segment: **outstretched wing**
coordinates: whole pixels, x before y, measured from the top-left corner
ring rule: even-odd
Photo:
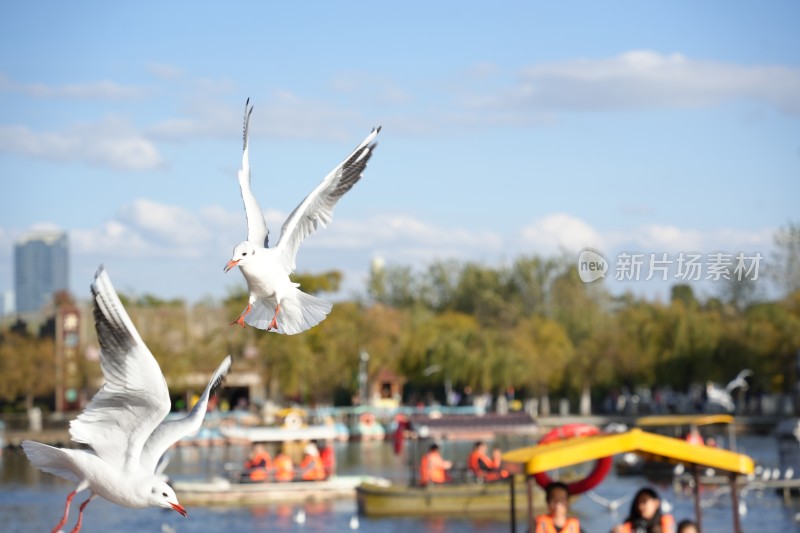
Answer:
[[[71,440],[89,445],[104,460],[120,469],[137,468],[145,441],[170,410],[170,400],[166,382],[158,364],[140,337],[118,297],[105,270],[100,266],[91,289],[94,300],[94,313],[97,335],[101,350],[100,359],[105,381],[103,386],[78,418],[70,423]]]
[[[239,171],[238,176],[239,183],[246,214],[248,229],[248,235],[247,240],[259,246],[268,247],[268,236],[269,232],[261,209],[251,189],[250,182],[251,177],[249,159],[249,121],[253,110],[253,106],[249,104],[249,97],[246,102],[243,126],[243,146],[242,167]]]
[[[145,444],[141,459],[142,468],[149,472],[154,472],[160,458],[173,444],[182,438],[196,433],[200,428],[206,413],[209,398],[221,383],[231,366],[231,358],[229,354],[217,369],[208,384],[204,392],[189,414],[185,417],[180,419],[163,421],[155,430]]]
[[[379,127],[372,131],[352,153],[326,176],[322,181],[295,209],[283,224],[281,234],[276,248],[281,250],[285,265],[292,271],[296,268],[295,260],[298,248],[304,239],[316,230],[319,225],[325,227],[332,219],[333,209],[340,198],[358,182],[377,144],[372,142],[380,131]]]

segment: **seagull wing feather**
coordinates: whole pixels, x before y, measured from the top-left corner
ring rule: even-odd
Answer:
[[[157,362],[142,340],[124,308],[105,270],[101,266],[91,287],[94,303],[94,315],[98,339],[101,351],[100,358],[105,383],[81,414],[70,425],[71,440],[89,445],[101,459],[120,469],[129,469],[138,464],[145,441],[170,410],[170,400],[166,382]]]
[[[283,224],[280,237],[276,247],[280,249],[285,263],[290,271],[294,271],[297,251],[302,241],[320,226],[325,227],[332,219],[333,209],[340,198],[359,181],[376,146],[372,142],[380,131],[379,127],[372,131],[352,153],[326,176],[322,181],[295,209]]]
[[[249,160],[249,127],[250,117],[253,110],[253,106],[249,104],[249,97],[245,106],[243,126],[243,146],[242,167],[239,171],[238,176],[239,183],[246,214],[248,229],[248,235],[247,240],[259,246],[268,247],[268,241],[269,231],[261,209],[251,189],[250,180],[251,176]]]
[[[208,384],[204,392],[191,411],[186,417],[180,419],[163,421],[155,430],[145,444],[141,459],[142,467],[149,472],[154,472],[159,459],[171,446],[182,438],[196,433],[200,428],[207,410],[209,398],[220,385],[231,367],[231,358],[229,354],[217,369]]]

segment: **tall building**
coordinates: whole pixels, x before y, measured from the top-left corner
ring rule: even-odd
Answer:
[[[21,238],[15,245],[14,255],[15,275],[15,303],[17,313],[38,312],[47,304],[51,302],[54,293],[61,290],[68,290],[68,241],[66,233],[59,231],[32,231]]]

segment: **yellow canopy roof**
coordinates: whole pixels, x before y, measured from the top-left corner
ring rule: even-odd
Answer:
[[[284,418],[290,415],[294,415],[299,416],[304,418],[308,416],[307,411],[301,408],[297,407],[287,407],[283,408],[277,412],[277,417]]]
[[[548,444],[511,450],[503,455],[504,462],[524,463],[526,472],[530,475],[573,465],[623,453],[636,452],[667,460],[710,467],[740,474],[748,474],[754,471],[754,462],[749,456],[717,448],[690,444],[683,440],[647,432],[636,428],[624,433],[580,437]]]
[[[646,426],[651,427],[657,426],[661,427],[666,426],[683,426],[690,425],[701,426],[713,424],[735,424],[735,417],[725,414],[706,414],[704,415],[659,415],[642,417],[636,420],[636,426],[642,427]]]

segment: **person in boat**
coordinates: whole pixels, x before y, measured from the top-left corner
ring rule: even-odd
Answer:
[[[506,470],[501,469],[501,453],[499,449],[495,448],[491,459],[487,454],[488,448],[485,442],[479,441],[475,443],[472,451],[468,457],[467,466],[470,472],[475,475],[475,478],[480,481],[490,482],[507,478],[509,474]]]
[[[331,476],[335,473],[336,464],[334,447],[331,442],[325,440],[321,441],[321,446],[318,446],[320,456],[325,473],[325,477],[327,478]]]
[[[250,455],[244,464],[243,480],[251,482],[264,482],[268,480],[268,473],[272,470],[273,466],[271,457],[263,444],[257,443],[253,445]]]
[[[678,524],[677,529],[677,533],[700,533],[697,525],[694,521],[686,519],[688,520],[683,520]]]
[[[535,522],[535,528],[534,533],[584,533],[577,518],[568,516],[569,510],[569,499],[570,495],[568,486],[561,482],[553,481],[545,488],[546,501],[548,508],[548,513],[537,516]]]
[[[430,484],[439,484],[453,481],[447,471],[451,469],[453,465],[451,461],[443,459],[440,454],[438,445],[434,443],[430,446],[429,450],[422,458],[420,464],[419,480],[421,485],[426,486]]]
[[[699,445],[705,445],[704,439],[700,433],[698,427],[694,425],[691,425],[689,430],[685,437],[685,441],[690,444]]]
[[[324,480],[326,476],[323,464],[317,446],[312,442],[307,444],[304,450],[304,456],[299,468],[299,474],[302,480],[309,481],[315,481]]]
[[[675,519],[671,515],[662,512],[660,499],[656,491],[649,487],[644,487],[637,492],[632,502],[630,512],[625,522],[612,528],[612,533],[676,533]]]
[[[293,462],[286,450],[285,444],[279,453],[273,460],[273,474],[275,481],[283,482],[292,481],[295,475]]]

